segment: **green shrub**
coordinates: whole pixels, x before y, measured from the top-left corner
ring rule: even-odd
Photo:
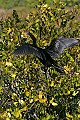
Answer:
[[[0,58],[0,71],[1,75],[0,86],[0,119],[3,120],[3,119],[10,120],[33,120],[37,119],[44,120],[57,120],[64,119],[71,120],[69,119],[75,120],[80,118],[79,111],[80,113],[79,106],[80,102],[79,98],[79,87],[80,83],[79,78],[80,80],[79,74],[80,70],[79,69],[78,60],[80,59],[79,46],[76,46],[67,50],[57,59],[58,63],[62,66],[65,66],[66,70],[66,75],[61,75],[52,68],[48,69],[50,75],[47,75],[47,80],[44,71],[43,66],[40,62],[36,57],[32,55],[28,56],[22,56],[18,58],[15,58],[12,53],[13,53],[14,49],[21,44],[26,43],[32,43],[32,42],[31,38],[27,35],[25,34],[24,30],[28,29],[37,39],[37,45],[41,47],[43,47],[49,45],[51,41],[59,36],[80,38],[79,37],[79,30],[80,26],[79,25],[79,21],[78,17],[80,13],[80,9],[78,6],[74,6],[74,8],[70,9],[65,8],[65,6],[64,2],[56,3],[55,2],[52,8],[51,8],[45,3],[40,1],[36,8],[37,10],[32,12],[25,18],[20,18],[15,10],[13,11],[13,15],[4,21],[3,18],[0,22],[0,47],[1,51]]]

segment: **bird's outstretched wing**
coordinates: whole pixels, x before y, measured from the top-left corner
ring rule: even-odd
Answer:
[[[16,56],[24,55],[33,54],[39,58],[42,58],[42,56],[38,48],[33,46],[30,44],[25,44],[23,45],[16,48],[18,49],[14,50],[13,55]]]
[[[54,57],[56,58],[57,57],[61,54],[63,53],[61,52],[63,52],[65,48],[71,47],[79,43],[80,43],[80,41],[74,38],[66,38],[60,37],[56,39],[55,39],[51,42],[50,46],[49,46],[45,49],[48,53],[49,54]]]

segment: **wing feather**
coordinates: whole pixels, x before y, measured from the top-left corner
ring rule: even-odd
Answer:
[[[62,54],[65,48],[71,47],[79,43],[80,43],[80,41],[74,38],[66,38],[60,37],[56,39],[51,42],[50,46],[47,47],[46,50],[48,53],[49,54],[54,57],[56,58],[57,57],[61,54]]]
[[[13,55],[16,56],[24,55],[33,54],[39,58],[42,58],[42,56],[38,48],[33,46],[30,44],[25,44],[21,46],[19,46],[15,51],[14,49]]]

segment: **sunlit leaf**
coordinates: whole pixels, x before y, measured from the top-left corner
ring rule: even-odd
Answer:
[[[29,100],[31,104],[34,100],[32,99],[31,99]]]
[[[51,81],[50,86],[53,87],[54,85],[54,81]]]
[[[43,103],[43,99],[41,98],[39,98],[39,102]]]
[[[21,111],[22,110],[17,109],[14,111],[14,115],[16,118],[20,117]]]
[[[75,90],[72,95],[75,96],[79,93],[79,91],[75,92]]]
[[[8,66],[12,66],[14,65],[10,62],[6,62],[6,65]]]
[[[25,111],[29,108],[26,106],[25,106],[21,109],[21,111]]]
[[[1,85],[0,88],[0,93],[3,92],[2,87]]]
[[[52,102],[53,107],[54,106],[57,106],[58,104],[54,102]]]
[[[47,100],[47,98],[44,98],[43,100],[44,104]]]
[[[23,38],[27,38],[27,34],[23,31],[21,37]]]
[[[66,73],[71,71],[71,68],[67,66],[64,66],[64,69],[66,70],[64,70]]]
[[[48,44],[45,39],[43,42],[42,40],[42,44],[45,46],[49,45]]]
[[[51,98],[50,102],[52,105],[54,98],[52,96],[52,100]]]
[[[12,99],[13,99],[17,98],[17,94],[15,93],[12,94]]]
[[[73,116],[68,113],[65,115],[69,118],[73,118]]]
[[[24,101],[20,99],[19,102],[20,104],[24,106],[25,105],[26,105],[25,101]]]
[[[6,117],[6,120],[10,120],[10,118],[8,117]]]
[[[25,93],[27,97],[29,96],[29,92],[27,90]]]
[[[78,118],[80,119],[80,114],[78,114]]]
[[[12,74],[12,78],[15,78],[16,76],[16,74]]]
[[[17,108],[18,103],[19,102],[15,102],[13,103]]]
[[[80,54],[78,54],[78,58],[80,58]]]
[[[42,99],[42,95],[43,95],[42,91],[39,91],[39,99]]]
[[[7,34],[9,34],[12,30],[13,29],[9,28]]]
[[[71,94],[70,93],[69,89],[67,92],[67,95]]]

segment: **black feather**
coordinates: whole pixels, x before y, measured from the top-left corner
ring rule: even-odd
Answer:
[[[33,54],[41,61],[44,66],[44,67],[48,67],[52,66],[60,73],[64,73],[64,68],[63,68],[60,66],[58,66],[56,61],[51,58],[51,56],[56,57],[58,57],[63,52],[65,48],[71,47],[79,43],[80,43],[79,40],[78,40],[74,38],[66,38],[60,37],[56,39],[51,42],[50,46],[49,46],[45,49],[39,48],[36,44],[36,39],[32,33],[28,32],[28,35],[32,38],[33,42],[33,45],[29,44],[28,43],[18,47],[14,52],[13,54],[16,56],[20,55],[24,55]]]
[[[56,39],[55,39],[51,42],[50,46],[47,47],[46,50],[48,53],[49,54],[54,57],[57,58],[55,57],[59,57],[59,55],[61,55],[63,53],[64,49],[71,47],[79,43],[80,43],[80,41],[74,38],[66,38],[60,37]]]

